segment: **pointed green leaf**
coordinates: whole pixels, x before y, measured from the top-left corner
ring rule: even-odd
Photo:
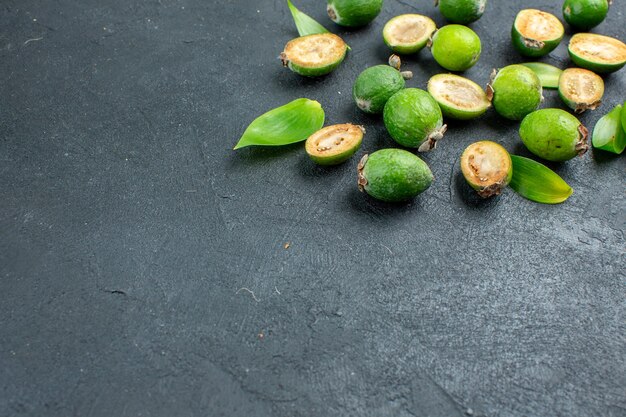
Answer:
[[[520,195],[532,201],[545,204],[556,204],[561,203],[567,199],[574,191],[561,177],[544,165],[530,159],[521,156],[511,155],[513,166],[513,175],[509,186]]]
[[[621,116],[621,123],[623,131],[626,133],[626,101],[625,101],[622,109]]]
[[[592,136],[592,143],[594,147],[617,154],[621,154],[626,147],[626,133],[623,129],[621,124],[622,114],[624,113],[622,105],[617,105],[616,107],[600,119],[599,119],[594,128]]]
[[[287,0],[287,3],[293,17],[294,22],[297,28],[298,32],[300,36],[305,36],[315,34],[331,33],[327,29],[315,20],[308,15],[302,12],[298,9],[292,4],[291,0]],[[348,50],[352,49],[347,45]]]
[[[252,145],[269,146],[287,145],[305,140],[323,126],[325,115],[319,102],[304,98],[300,98],[280,107],[271,110],[255,119],[247,128],[234,149],[237,149]]]
[[[559,80],[562,70],[554,66],[548,64],[537,62],[532,62],[528,63],[521,64],[529,68],[535,72],[539,79],[541,83],[542,87],[547,88],[557,89],[559,85]]]

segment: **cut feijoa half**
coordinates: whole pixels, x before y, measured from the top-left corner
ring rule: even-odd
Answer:
[[[525,56],[532,57],[538,57],[545,56],[557,47],[564,35],[564,28],[558,18],[551,14],[537,9],[524,9],[519,12],[514,22],[511,34],[513,43],[518,52]]]
[[[595,125],[592,136],[592,143],[593,147],[617,154],[621,154],[626,147],[626,131],[622,128],[620,120],[621,117],[625,112],[622,105],[618,105],[599,120]]]
[[[299,37],[288,42],[280,56],[283,65],[298,74],[312,77],[325,75],[331,72],[341,64],[345,57],[347,50],[347,45],[339,36],[329,33],[323,33]]]
[[[486,198],[499,195],[504,188],[508,185],[511,180],[513,172],[511,157],[504,147],[492,141],[479,141],[468,146],[462,154],[460,163],[463,175],[468,183],[481,197]]]
[[[581,67],[597,73],[609,73],[617,71],[626,65],[626,44],[615,38],[607,36],[589,33],[577,33],[570,40],[568,48],[570,57],[574,63]]]
[[[353,97],[358,108],[367,113],[374,114],[382,113],[385,105],[389,98],[405,87],[405,81],[402,75],[397,69],[387,65],[378,65],[366,69],[358,76],[353,87]]]
[[[543,91],[540,80],[533,70],[522,65],[516,64],[507,66],[498,71],[494,70],[492,74],[490,83],[487,86],[487,96],[491,101],[497,113],[506,118],[512,120],[520,120],[539,107],[543,99],[542,93]]]
[[[467,120],[479,117],[489,108],[491,104],[482,88],[479,85],[468,79],[454,74],[439,74],[429,78],[427,90],[439,105],[444,116],[455,119],[463,120]]]
[[[381,11],[383,4],[383,0],[327,0],[327,13],[332,21],[341,26],[350,27],[358,27],[366,25],[375,19]]]
[[[577,113],[581,113],[588,109],[593,110],[600,106],[604,91],[604,83],[601,77],[589,70],[577,68],[570,68],[564,70],[559,80],[559,95],[566,105],[572,109]]]
[[[390,19],[385,25],[383,31],[383,37],[384,41],[389,48],[395,52],[401,54],[411,54],[416,53],[425,47],[436,28],[435,22],[428,17],[417,14],[403,14]]]
[[[328,126],[316,132],[307,139],[305,147],[307,153],[312,160],[321,165],[337,165],[347,160],[358,150],[361,145],[365,130],[362,126],[350,124],[338,124],[336,125]]]

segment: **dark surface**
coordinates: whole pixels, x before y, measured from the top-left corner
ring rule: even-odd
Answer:
[[[337,168],[318,168],[308,160],[301,145],[275,149],[230,150],[248,123],[261,113],[301,96],[321,101],[329,124],[349,121],[365,124],[369,130],[360,153],[394,145],[379,118],[362,115],[350,100],[351,83],[362,69],[385,61],[389,53],[379,37],[384,22],[396,14],[418,11],[444,23],[431,1],[387,1],[380,17],[368,28],[346,33],[324,18],[323,1],[300,1],[296,4],[345,38],[354,50],[334,74],[319,80],[305,80],[280,67],[277,55],[296,32],[284,1],[250,1],[4,0],[0,6],[0,189],[0,416],[450,416],[626,416],[625,159],[599,152],[553,167],[576,189],[564,205],[546,206],[529,202],[509,190],[499,198],[480,202],[461,179],[456,159],[470,142],[493,138],[514,152],[527,155],[517,136],[517,125],[490,114],[472,123],[453,123],[437,151],[424,156],[437,178],[433,186],[410,205],[386,205],[357,192],[355,170],[358,157]],[[518,9],[533,6],[561,15],[559,1],[491,1],[483,18],[472,26],[483,39],[484,56],[466,75],[484,85],[492,67],[522,61],[510,45],[509,28]],[[605,105],[581,119],[590,129],[601,116],[625,98],[626,69],[607,77]],[[427,50],[404,62],[416,75],[407,86],[424,88],[429,76],[440,71]],[[624,2],[618,1],[597,31],[626,39]],[[566,67],[568,34],[557,50],[543,61]],[[561,106],[556,91],[549,90],[545,106]]]

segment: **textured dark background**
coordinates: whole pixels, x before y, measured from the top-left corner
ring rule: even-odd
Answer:
[[[129,0],[4,0],[0,7],[0,416],[459,416],[626,416],[625,159],[598,152],[553,167],[576,189],[569,201],[559,206],[537,205],[509,191],[494,200],[479,201],[460,178],[457,160],[464,147],[479,139],[497,140],[514,152],[526,155],[517,135],[517,125],[490,114],[471,123],[453,123],[437,151],[424,156],[437,178],[433,186],[410,205],[386,205],[357,192],[355,170],[358,157],[337,168],[319,168],[307,159],[302,144],[283,148],[231,150],[248,123],[267,110],[302,96],[321,101],[329,123],[354,122],[368,126],[362,152],[393,146],[379,118],[362,115],[350,100],[351,85],[359,72],[388,58],[380,34],[384,22],[398,13],[419,12],[445,23],[430,1],[387,1],[381,15],[369,28],[343,31],[324,17],[324,1],[300,1],[296,4],[345,38],[354,50],[334,74],[317,80],[302,79],[280,66],[277,55],[296,32],[284,1]],[[519,8],[535,6],[560,15],[560,1],[491,1],[483,18],[472,26],[484,41],[483,57],[466,75],[484,85],[492,67],[523,61],[510,47],[509,28]],[[590,129],[603,113],[625,99],[626,69],[607,77],[605,105],[581,118]],[[424,88],[429,75],[442,71],[427,51],[404,61],[416,76],[407,85]],[[594,31],[626,39],[626,5],[618,0],[606,21]],[[569,32],[561,46],[543,61],[566,67]],[[562,106],[555,91],[549,90],[545,106]]]

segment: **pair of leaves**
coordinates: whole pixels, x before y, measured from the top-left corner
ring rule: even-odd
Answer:
[[[626,147],[626,102],[624,107],[619,104],[597,122],[594,128],[592,136],[592,143],[594,147],[617,154],[621,154]]]
[[[573,193],[573,189],[557,174],[544,165],[533,160],[521,156],[511,155],[513,166],[513,175],[509,186],[520,195],[532,201],[545,204],[556,204],[564,202]]]
[[[530,62],[521,64],[533,70],[538,77],[543,88],[557,89],[559,85],[559,79],[563,71],[556,67],[548,64],[537,62]]]

